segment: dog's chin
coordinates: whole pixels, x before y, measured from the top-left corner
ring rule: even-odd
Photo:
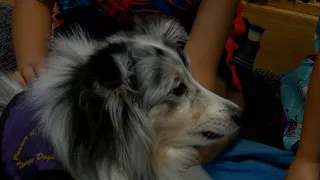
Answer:
[[[222,134],[212,131],[208,130],[200,132],[201,138],[202,139],[201,142],[203,142],[202,144],[192,145],[193,148],[197,149],[203,146],[212,145],[213,145],[222,141],[224,141],[230,139],[235,139],[239,132],[240,128],[239,126],[232,131],[228,133],[224,134]]]
[[[205,131],[201,132],[202,137],[203,137],[209,140],[216,140],[224,137],[224,134],[220,134],[212,131]]]

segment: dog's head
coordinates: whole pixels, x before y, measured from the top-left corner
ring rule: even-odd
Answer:
[[[76,29],[74,36],[68,38],[64,37],[56,40],[43,72],[30,89],[28,98],[38,112],[39,123],[52,143],[58,158],[67,169],[78,179],[178,179],[178,172],[194,161],[196,154],[195,146],[200,146],[216,142],[235,133],[238,129],[237,120],[241,110],[237,105],[210,92],[197,83],[192,77],[187,56],[183,52],[181,44],[185,42],[187,35],[181,26],[173,19],[157,19],[145,22],[139,21],[133,31],[127,32],[119,32],[112,36],[107,37],[105,41],[95,41],[89,38],[80,29]]]

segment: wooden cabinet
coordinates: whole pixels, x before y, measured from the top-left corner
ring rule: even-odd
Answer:
[[[305,3],[303,2],[304,0],[248,0],[248,2],[272,6],[275,7],[290,10],[296,12],[318,16],[320,15],[320,4],[319,0],[306,0],[307,1],[311,1],[313,2]]]
[[[318,19],[318,17],[304,13],[300,13],[291,9],[283,8],[278,8],[271,5],[266,5],[246,3],[243,16],[249,19],[250,22],[261,26],[266,29],[261,41],[261,47],[256,59],[255,67],[263,68],[268,70],[285,73],[295,68],[302,60],[305,56],[314,53],[314,34]],[[269,3],[276,0],[269,0],[268,3]],[[278,0],[279,3],[282,0]]]

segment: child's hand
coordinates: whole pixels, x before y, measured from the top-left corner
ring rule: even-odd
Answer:
[[[318,180],[319,176],[319,163],[312,162],[301,158],[296,157],[292,164],[287,172],[285,180]]]
[[[14,77],[19,84],[24,87],[27,87],[32,81],[36,76],[36,72],[39,70],[34,68],[30,65],[26,65],[19,68],[19,70],[14,73]]]

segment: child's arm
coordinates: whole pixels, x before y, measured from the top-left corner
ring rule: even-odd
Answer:
[[[192,28],[189,40],[186,45],[185,50],[191,60],[192,73],[196,80],[207,89],[215,92],[221,95],[226,94],[226,86],[222,80],[216,77],[218,65],[220,60],[222,51],[232,26],[232,23],[235,17],[238,4],[240,0],[202,0],[198,12],[197,16]],[[199,160],[203,163],[207,163],[211,161],[229,144],[229,139],[213,146],[202,147],[198,150],[200,155]]]
[[[187,53],[191,60],[191,64],[193,75],[198,82],[205,87],[210,90],[215,90],[216,74],[218,66],[225,43],[232,26],[232,23],[235,17],[238,4],[240,0],[202,0],[199,8],[198,13],[192,28],[190,36],[190,39],[187,43],[185,49]]]
[[[317,180],[319,174],[320,154],[320,91],[320,53],[319,53],[316,61],[314,67],[309,85],[304,110],[304,114],[302,134],[297,154],[287,174],[286,180]]]
[[[39,64],[40,64],[42,57],[46,55],[48,50],[48,43],[50,36],[51,26],[52,22],[51,19],[52,11],[56,0],[16,0],[13,10],[12,19],[12,25],[13,41],[17,62],[18,70],[15,74],[16,78],[21,82],[21,84],[25,85],[32,80]]]

